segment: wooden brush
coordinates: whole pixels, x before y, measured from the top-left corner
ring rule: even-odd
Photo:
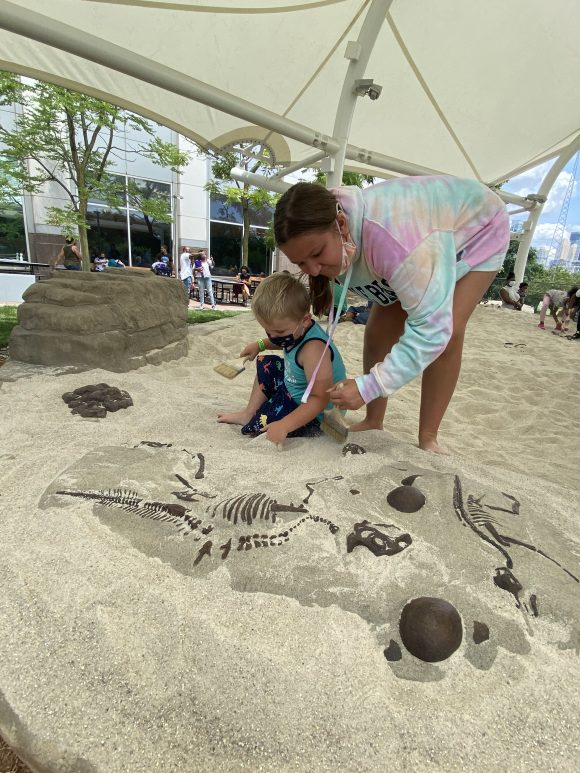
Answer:
[[[322,431],[338,443],[343,443],[346,441],[348,434],[348,427],[344,421],[343,415],[337,407],[335,407],[328,411],[325,411],[320,426]]]
[[[241,365],[229,363],[220,363],[214,367],[214,371],[220,375],[230,380],[235,378],[245,370],[245,364],[252,358],[246,357],[243,361]]]

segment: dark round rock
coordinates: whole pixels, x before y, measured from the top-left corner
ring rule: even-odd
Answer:
[[[475,644],[479,644],[489,639],[489,627],[485,623],[474,621],[473,636],[473,640]]]
[[[384,656],[388,662],[396,662],[402,659],[402,652],[400,647],[397,642],[391,639],[388,647],[384,651]]]
[[[391,507],[401,512],[410,513],[416,512],[422,508],[426,501],[425,495],[418,489],[412,486],[400,486],[392,490],[387,496],[387,501]]]
[[[421,597],[408,602],[402,612],[399,624],[399,629],[402,641],[407,650],[413,655],[424,662],[440,662],[450,657],[460,645],[463,637],[463,629],[461,617],[453,605],[442,599],[430,597]]]
[[[104,400],[104,407],[110,412],[115,412],[121,409],[123,406],[121,405],[119,400],[109,399]]]
[[[68,404],[76,398],[76,394],[75,396],[72,392],[67,392],[62,395],[62,398],[64,402]]]

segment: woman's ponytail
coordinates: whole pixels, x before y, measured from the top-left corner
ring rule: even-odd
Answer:
[[[319,317],[328,314],[333,300],[333,294],[330,279],[321,275],[313,277],[309,277],[309,289],[310,299],[314,314]]]

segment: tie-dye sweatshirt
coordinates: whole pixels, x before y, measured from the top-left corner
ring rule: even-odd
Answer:
[[[499,270],[509,244],[509,219],[502,200],[486,186],[476,181],[445,176],[424,177],[406,177],[388,181],[362,189],[350,186],[333,189],[347,217],[353,242],[357,245],[350,286],[356,293],[381,305],[389,305],[398,299],[408,315],[403,334],[382,363],[376,364],[369,374],[355,378],[365,404],[380,396],[386,397],[416,377],[444,351],[453,331],[452,308],[456,282],[471,270]],[[344,274],[337,280],[344,281]]]

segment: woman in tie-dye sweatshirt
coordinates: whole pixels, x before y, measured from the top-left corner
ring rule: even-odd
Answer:
[[[356,409],[367,403],[365,420],[351,426],[351,431],[382,429],[388,396],[423,373],[418,446],[427,450],[442,452],[437,440],[439,426],[453,393],[460,370],[464,332],[469,317],[502,264],[509,242],[509,219],[504,205],[497,195],[480,182],[446,176],[402,177],[362,189],[351,187],[328,189],[309,183],[298,183],[288,190],[277,203],[274,221],[275,239],[284,253],[308,276],[315,314],[326,312],[333,298],[329,281],[348,282],[351,290],[374,303],[365,331],[363,362],[365,374],[334,386],[329,398],[341,408]]]

